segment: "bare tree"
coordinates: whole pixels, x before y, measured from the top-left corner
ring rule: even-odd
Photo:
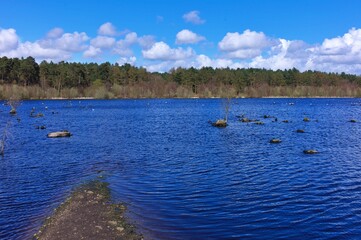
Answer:
[[[222,128],[227,126],[228,124],[228,117],[230,109],[231,103],[231,99],[229,95],[228,97],[223,99],[222,102],[224,113],[224,117],[223,119],[219,119],[215,122],[212,123],[213,126],[218,127],[222,127]]]
[[[21,101],[16,99],[12,99],[11,97],[11,99],[7,101],[7,104],[11,107],[10,114],[11,114],[15,115],[17,112],[17,108],[21,103]]]
[[[2,133],[2,135],[0,141],[0,154],[3,158],[4,154],[5,148],[7,140],[9,137],[9,129],[11,124],[10,121],[8,121]]]

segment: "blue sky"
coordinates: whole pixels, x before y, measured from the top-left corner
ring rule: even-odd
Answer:
[[[0,56],[17,57],[33,56],[38,61],[63,61],[127,63],[144,67],[151,71],[167,71],[172,68],[181,67],[194,67],[198,68],[206,66],[238,68],[258,67],[270,69],[283,69],[295,67],[301,70],[318,70],[330,72],[345,72],[361,74],[361,2],[356,0],[335,1],[315,0],[292,1],[278,0],[271,1],[251,0],[236,1],[194,0],[172,1],[168,0],[144,1],[118,1],[114,0],[92,1],[74,1],[66,0],[58,1],[26,0],[8,1],[0,1]]]

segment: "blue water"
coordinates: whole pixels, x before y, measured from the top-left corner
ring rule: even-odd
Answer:
[[[18,110],[18,116],[9,117],[9,108],[0,103],[0,130],[2,131],[7,121],[11,122],[4,158],[0,158],[0,239],[30,239],[53,209],[64,200],[73,188],[84,182],[101,176],[109,182],[114,200],[127,203],[128,215],[147,239],[360,239],[361,234],[361,99],[242,99],[232,100],[228,127],[223,129],[214,128],[207,122],[223,116],[223,102],[218,99],[204,99],[182,100],[161,99],[157,100],[120,100],[24,101]],[[66,129],[74,133],[71,138],[46,139],[47,132]],[[241,123],[235,115],[243,115],[249,118],[262,120],[265,124]],[[44,114],[44,118],[32,118],[28,115],[33,107]],[[302,152],[306,149],[317,149],[319,154],[307,155]],[[282,144],[269,144],[271,138],[281,138]],[[278,121],[273,123],[272,118],[262,119],[263,114],[277,117]],[[35,129],[40,125],[46,125],[46,130]],[[305,133],[296,133],[296,129],[304,129]],[[310,118],[311,122],[303,122],[304,117]],[[350,123],[351,118],[360,122]],[[290,120],[286,124],[281,120]]]

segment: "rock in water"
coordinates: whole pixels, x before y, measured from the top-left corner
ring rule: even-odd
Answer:
[[[216,122],[212,123],[213,126],[218,127],[226,127],[227,126],[227,122],[224,120],[217,120]]]
[[[10,111],[11,116],[12,115],[15,115],[17,113],[16,109],[12,108]]]
[[[306,154],[314,154],[318,153],[318,151],[313,149],[310,149],[302,151]]]
[[[274,144],[283,142],[279,139],[272,139],[271,138],[270,143]]]
[[[69,131],[65,130],[62,131],[54,132],[49,133],[47,136],[49,138],[53,138],[66,137],[70,137],[72,135]]]

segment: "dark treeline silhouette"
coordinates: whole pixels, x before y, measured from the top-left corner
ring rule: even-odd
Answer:
[[[101,64],[93,63],[76,63],[62,62],[57,63],[42,61],[39,65],[33,57],[21,58],[14,58],[0,57],[0,99],[15,97],[23,99],[30,98],[42,98],[63,97],[67,98],[84,97],[109,98],[173,97],[256,97],[279,96],[291,97],[326,96],[347,96],[352,97],[361,96],[361,76],[343,73],[328,73],[317,71],[309,71],[301,72],[295,68],[286,70],[272,70],[251,68],[245,69],[215,68],[205,67],[200,69],[192,68],[187,69],[181,68],[173,69],[166,73],[152,73],[141,67],[135,67],[128,64],[120,65],[107,62]]]

